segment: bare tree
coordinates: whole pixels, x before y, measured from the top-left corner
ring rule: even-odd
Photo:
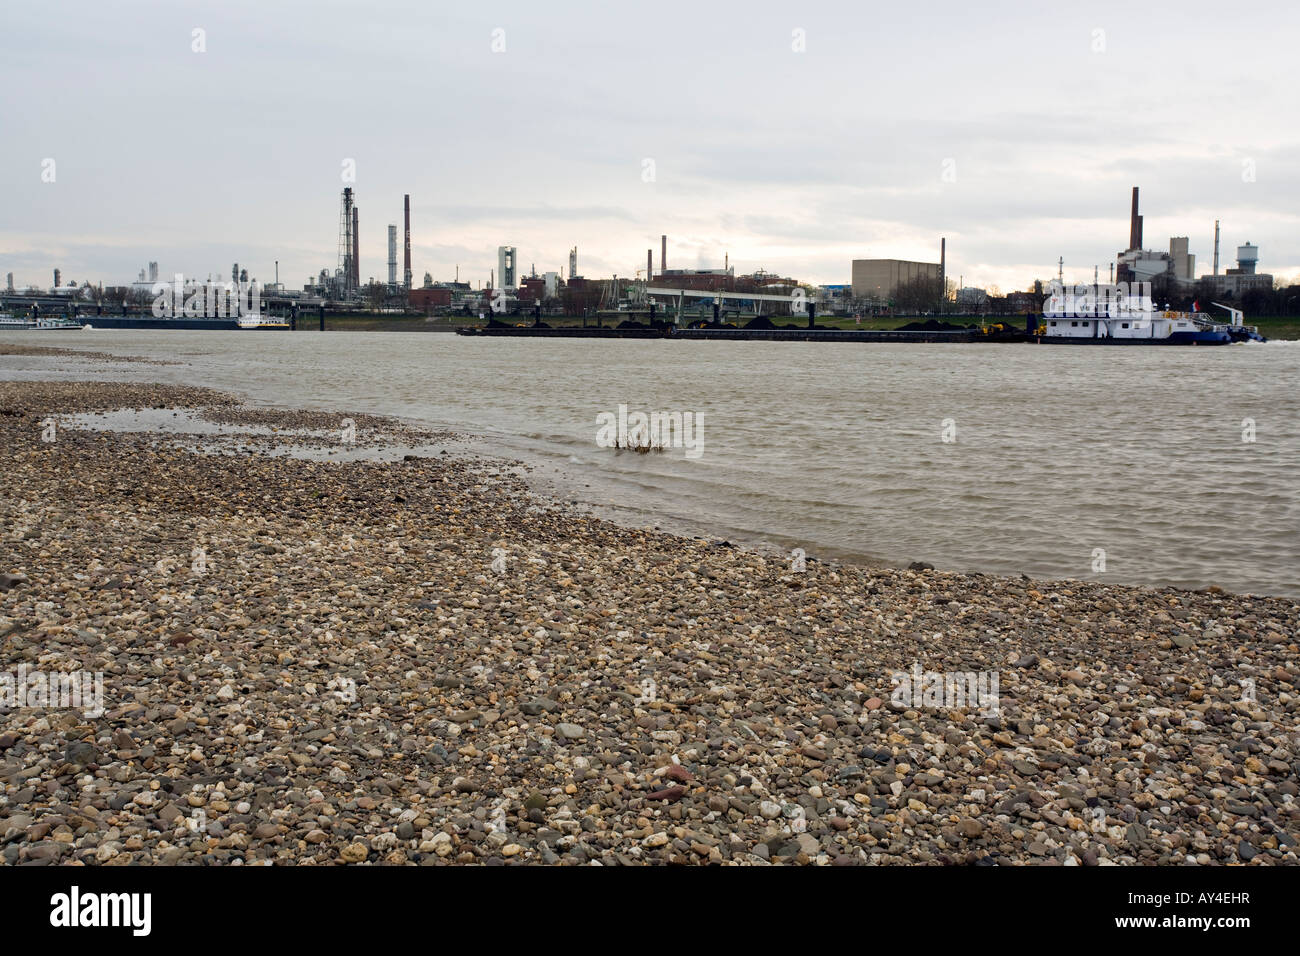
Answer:
[[[893,292],[892,303],[896,311],[907,313],[915,313],[934,310],[942,299],[943,285],[937,277],[919,276],[899,285]]]

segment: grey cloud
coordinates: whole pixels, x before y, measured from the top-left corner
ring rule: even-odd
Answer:
[[[845,281],[854,250],[928,249],[940,234],[979,281],[1022,282],[1053,271],[1058,254],[1079,262],[1108,261],[1125,237],[1129,186],[1141,185],[1149,245],[1186,233],[1204,263],[1213,218],[1224,221],[1225,246],[1248,238],[1261,246],[1261,266],[1279,272],[1300,268],[1300,189],[1291,101],[1300,71],[1292,51],[1300,10],[1280,0],[1262,0],[1242,19],[1200,0],[1169,10],[1108,1],[1058,8],[1014,1],[882,7],[840,0],[810,6],[765,0],[735,6],[664,1],[649,9],[594,2],[524,3],[261,3],[245,0],[191,6],[150,0],[125,5],[73,0],[7,10],[5,149],[0,154],[6,214],[0,226],[0,272],[13,270],[19,282],[47,282],[51,268],[111,283],[129,281],[146,261],[200,276],[235,259],[265,277],[279,258],[282,279],[295,283],[336,262],[340,160],[356,158],[364,275],[386,270],[386,223],[399,221],[402,193],[412,194],[416,275],[487,279],[497,244],[511,242],[539,269],[563,267],[568,247],[579,245],[583,272],[631,272],[662,231],[670,234],[670,261],[692,265],[730,250],[738,269],[763,267],[816,281]],[[40,162],[57,159],[58,182],[40,183]],[[207,53],[191,52],[191,30],[206,29]],[[940,162],[955,159],[957,182],[940,182]],[[1257,162],[1257,182],[1241,182],[1243,158]],[[655,159],[656,182],[639,179],[642,159]],[[504,29],[506,52],[491,53],[492,30]],[[1106,51],[1092,53],[1093,29],[1106,30]],[[791,48],[794,30],[804,30],[806,53]]]

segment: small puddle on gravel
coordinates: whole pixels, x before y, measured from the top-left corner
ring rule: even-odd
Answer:
[[[342,441],[340,429],[291,428],[249,424],[223,424],[203,418],[191,409],[147,408],[81,413],[58,417],[59,426],[75,430],[154,435],[176,447],[203,454],[235,455],[244,452],[275,457],[291,457],[305,460],[347,462],[362,461],[385,462],[400,461],[407,456],[428,457],[459,457],[467,454],[464,450],[448,448],[455,438],[436,443],[410,443],[377,441],[350,443]]]

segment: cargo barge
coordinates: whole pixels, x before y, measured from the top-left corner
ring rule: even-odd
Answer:
[[[996,343],[1140,346],[1225,345],[1250,341],[1267,341],[1254,327],[1216,323],[1199,313],[1165,313],[1140,318],[1135,316],[1119,317],[1042,315],[1028,317],[1024,331],[999,325],[988,329],[922,330],[755,329],[719,327],[646,329],[501,327],[468,327],[455,330],[459,335],[472,336],[546,338],[613,338],[756,341],[896,343]]]
[[[636,338],[643,339],[668,338],[672,336],[672,330],[665,328],[627,328],[581,327],[560,328],[544,327],[519,327],[503,326],[463,327],[455,330],[458,335],[479,336],[517,336],[543,338],[571,337],[576,338]]]
[[[459,335],[546,338],[645,338],[663,339],[844,342],[949,343],[972,342],[983,338],[978,328],[875,330],[780,327],[741,328],[706,324],[689,327],[658,326],[654,327],[583,327],[511,326],[497,324],[483,327],[468,327],[455,330]]]

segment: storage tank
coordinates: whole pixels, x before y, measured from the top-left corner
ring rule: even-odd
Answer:
[[[1256,266],[1258,259],[1258,247],[1248,242],[1238,247],[1237,252],[1237,257],[1238,267],[1244,274],[1255,274]]]

